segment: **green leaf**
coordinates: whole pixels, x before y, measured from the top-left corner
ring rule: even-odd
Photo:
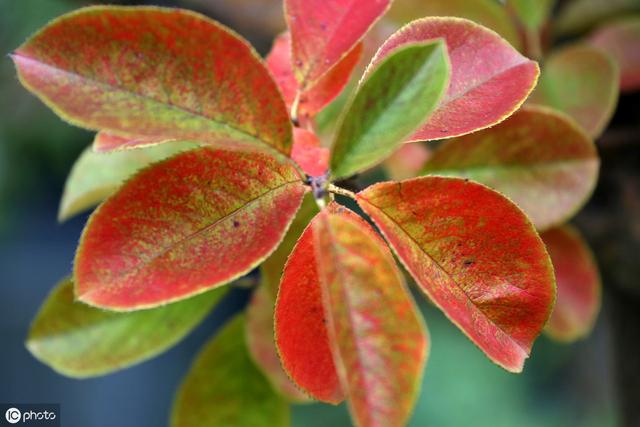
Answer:
[[[565,3],[559,14],[554,27],[555,31],[561,35],[566,35],[576,33],[587,30],[598,23],[617,16],[627,16],[631,13],[640,11],[640,0],[573,0]]]
[[[208,343],[197,357],[178,392],[174,405],[171,424],[172,427],[201,427],[205,426],[244,427],[284,427],[289,425],[289,408],[285,401],[274,392],[267,380],[250,359],[245,342],[245,325],[243,316],[238,316],[232,320]]]
[[[539,29],[546,21],[555,3],[555,0],[508,0],[510,5],[515,12],[519,20],[527,27],[532,30]]]
[[[196,144],[184,142],[170,142],[155,146],[105,153],[97,153],[90,147],[86,148],[74,165],[66,182],[57,218],[62,222],[79,213],[96,205],[116,191],[124,181],[133,176],[135,172],[150,164],[164,159],[180,152],[195,148]]]
[[[337,178],[346,177],[373,166],[390,156],[417,127],[422,124],[435,108],[448,87],[450,70],[449,62],[444,43],[439,40],[422,43],[413,43],[397,49],[375,68],[361,84],[346,113],[334,143],[332,157],[330,163],[333,176]]]
[[[619,93],[619,82],[620,78],[618,66],[611,57],[596,47],[584,44],[576,44],[567,46],[553,52],[545,62],[538,85],[528,100],[532,103],[546,105],[567,113],[572,117],[594,138],[598,137],[607,126],[615,110]]]
[[[223,289],[211,291],[185,301],[154,309],[128,313],[117,313],[100,310],[74,300],[72,279],[66,278],[58,284],[40,309],[31,327],[26,344],[29,351],[38,359],[60,373],[72,377],[80,378],[98,376],[122,369],[150,358],[168,349],[189,333],[204,317],[221,298],[227,292]]]

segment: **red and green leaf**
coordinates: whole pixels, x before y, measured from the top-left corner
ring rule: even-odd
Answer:
[[[226,283],[247,273],[273,252],[281,241],[302,201],[305,188],[298,173],[292,166],[266,154],[237,152],[202,148],[180,154],[144,170],[127,183],[95,211],[84,230],[75,260],[74,273],[77,297],[83,302],[114,310],[128,310],[150,307],[185,298]]]
[[[389,12],[385,16],[384,21],[389,21],[402,25],[419,18],[430,16],[465,18],[491,29],[499,34],[518,50],[522,49],[522,41],[514,24],[505,7],[494,0],[431,0],[427,1],[421,0],[394,0]]]
[[[91,129],[108,131],[118,136],[193,140],[246,148],[269,147],[288,155],[292,143],[291,128],[288,113],[275,83],[259,57],[247,42],[223,26],[201,15],[186,10],[149,7],[135,7],[96,6],[81,9],[56,19],[18,48],[13,55],[21,82],[62,117],[74,124]]]
[[[170,348],[190,332],[206,315],[225,293],[224,289],[213,290],[188,300],[153,309],[127,313],[115,313],[97,309],[75,301],[72,280],[68,278],[59,283],[42,306],[32,324],[26,344],[30,352],[38,359],[58,372],[71,377],[82,378],[104,375],[144,361]]]
[[[457,178],[423,177],[405,181],[381,183],[370,187],[357,195],[358,204],[374,221],[418,285],[441,310],[494,362],[512,372],[520,372],[533,344],[549,317],[555,297],[553,269],[543,243],[524,213],[498,193],[482,185]]]
[[[620,87],[622,91],[632,91],[640,89],[640,16],[634,16],[615,21],[604,26],[595,32],[590,39],[590,43],[606,52],[614,58],[618,64],[621,73],[620,80]]]
[[[304,172],[310,176],[320,176],[325,174],[328,170],[329,164],[330,153],[328,148],[322,146],[320,140],[316,134],[308,130],[300,128],[294,128],[294,144],[291,155],[292,159],[301,167]]]
[[[278,85],[289,110],[298,96],[297,114],[298,120],[303,122],[310,119],[318,113],[328,104],[340,94],[347,84],[355,67],[358,63],[362,54],[362,44],[358,43],[353,49],[324,76],[319,79],[313,86],[305,90],[300,87],[293,74],[291,51],[291,40],[288,32],[277,37],[271,51],[266,60],[268,66]]]
[[[306,385],[311,384],[334,398],[343,391],[347,398],[355,424],[362,426],[402,426],[407,421],[416,398],[427,350],[427,333],[405,284],[402,276],[385,244],[368,224],[351,212],[337,205],[333,205],[318,215],[304,233],[289,260],[282,281],[276,309],[276,338],[285,369],[297,383],[315,395]],[[323,360],[323,364],[313,363],[319,359]],[[303,348],[314,354],[310,356]]]
[[[274,315],[275,299],[268,287],[263,282],[254,292],[247,310],[246,331],[246,340],[249,352],[256,365],[260,368],[275,390],[286,399],[293,402],[306,402],[310,399],[291,381],[283,369],[278,355],[274,339]]]
[[[504,122],[491,128],[448,141],[436,149],[423,172],[431,174],[464,177],[483,183],[507,196],[523,209],[537,228],[541,230],[563,223],[584,205],[594,188],[598,177],[599,159],[593,142],[579,126],[563,114],[543,107],[524,107]]]
[[[330,163],[331,173],[336,178],[344,178],[374,166],[389,156],[402,145],[403,141],[431,114],[444,94],[449,81],[450,67],[445,47],[441,41],[406,44],[395,50],[382,61],[378,62],[361,83],[346,111],[338,130],[333,144]]]
[[[451,63],[451,78],[447,93],[436,110],[407,141],[415,141],[441,139],[467,134],[496,124],[505,119],[520,107],[535,86],[539,72],[537,64],[523,56],[497,34],[490,30],[466,19],[446,17],[433,17],[417,20],[405,26],[386,41],[373,59],[372,64],[379,63],[401,45],[437,39],[445,39]],[[491,60],[478,60],[478,58],[491,58]]]
[[[203,349],[194,361],[179,390],[174,403],[171,420],[171,427],[234,426],[271,427],[286,427],[290,425],[290,412],[287,403],[275,393],[268,381],[251,360],[245,341],[245,323],[243,317],[239,316],[231,320]]]
[[[568,46],[554,52],[547,58],[539,84],[530,98],[530,102],[549,106],[562,111],[570,115],[594,138],[598,137],[607,126],[614,112],[617,102],[619,90],[619,71],[617,65],[608,55],[597,48],[584,44]]]
[[[107,153],[97,153],[90,147],[85,149],[74,165],[66,182],[58,214],[59,221],[63,221],[79,213],[96,205],[117,190],[122,184],[139,170],[153,163],[181,152],[194,148],[195,144],[180,142],[171,142],[165,144],[143,148]]]
[[[557,301],[552,314],[545,328],[545,332],[554,339],[567,342],[574,341],[587,335],[592,329],[600,308],[601,298],[601,285],[597,265],[592,253],[576,229],[566,225],[560,228],[555,228],[546,232],[541,235],[553,262],[557,285]]]
[[[390,4],[391,0],[285,0],[285,14],[291,34],[292,54],[292,63],[295,76],[303,92],[311,87],[345,57],[364,36],[373,25],[386,11]]]

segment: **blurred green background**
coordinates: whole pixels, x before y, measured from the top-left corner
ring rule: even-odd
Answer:
[[[156,359],[108,377],[80,381],[63,378],[33,359],[23,346],[30,320],[52,286],[70,271],[74,250],[86,215],[61,225],[56,222],[57,205],[67,172],[80,152],[92,139],[92,134],[64,123],[19,85],[10,59],[4,55],[0,63],[0,325],[2,344],[0,355],[0,402],[61,403],[63,427],[121,426],[166,426],[174,390],[198,349],[228,315],[246,301],[246,292],[238,291],[182,344]],[[432,346],[421,397],[410,426],[505,426],[568,426],[601,427],[621,425],[616,358],[610,295],[605,292],[602,312],[594,331],[587,339],[571,345],[556,344],[543,337],[537,343],[522,375],[509,374],[493,364],[433,307],[422,306],[431,334]],[[7,55],[29,35],[55,16],[85,4],[81,1],[61,0],[0,0],[0,50]],[[281,19],[278,2],[264,2],[264,10],[247,9],[238,15],[229,13],[231,1],[152,2],[194,8],[236,28],[265,53]],[[321,405],[296,406],[293,412],[294,426],[350,426],[346,408]],[[636,100],[626,101],[628,107],[637,108]],[[636,363],[640,355],[632,353],[630,363]],[[247,1],[237,1],[234,5],[241,9]],[[255,25],[256,19],[265,19],[264,25]],[[596,193],[595,203],[604,203]]]

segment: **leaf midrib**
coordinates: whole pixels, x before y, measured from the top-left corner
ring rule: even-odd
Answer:
[[[463,287],[455,280],[451,276],[438,262],[427,253],[423,249],[418,242],[401,227],[394,219],[389,216],[380,208],[361,196],[358,198],[376,209],[392,222],[410,241],[414,245],[419,249],[422,254],[432,261],[435,266],[448,278],[450,282],[456,285],[471,304],[476,310],[502,333],[521,350],[527,355],[529,354],[528,350],[524,347],[509,334],[499,325],[497,324],[488,316],[481,309],[471,298]],[[408,270],[413,271],[399,255],[393,245],[390,245],[398,257]],[[459,326],[458,322],[452,319],[455,324]],[[526,290],[518,287],[515,287],[521,290],[526,292]],[[460,328],[461,329],[470,337],[464,329]],[[446,310],[442,309],[446,315]],[[472,339],[472,340],[475,344],[476,340]],[[380,231],[384,233],[381,228]]]
[[[224,128],[228,128],[235,132],[240,133],[247,139],[260,143],[280,152],[280,148],[265,141],[257,135],[227,123],[175,104],[164,103],[152,97],[131,91],[124,88],[100,81],[91,78],[44,62],[38,59],[28,56],[16,51],[11,56],[20,60],[34,63],[40,67],[49,69],[56,73],[66,75],[74,79],[87,82],[92,85],[109,89],[113,92],[119,92],[148,102],[152,102],[160,105],[165,108],[174,110],[194,116],[212,123],[216,126]],[[39,94],[42,91],[33,91]]]

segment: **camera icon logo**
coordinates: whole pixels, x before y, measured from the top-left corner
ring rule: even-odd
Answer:
[[[7,422],[11,424],[15,424],[19,422],[21,419],[21,411],[16,408],[13,407],[6,410],[5,414],[5,418]]]

